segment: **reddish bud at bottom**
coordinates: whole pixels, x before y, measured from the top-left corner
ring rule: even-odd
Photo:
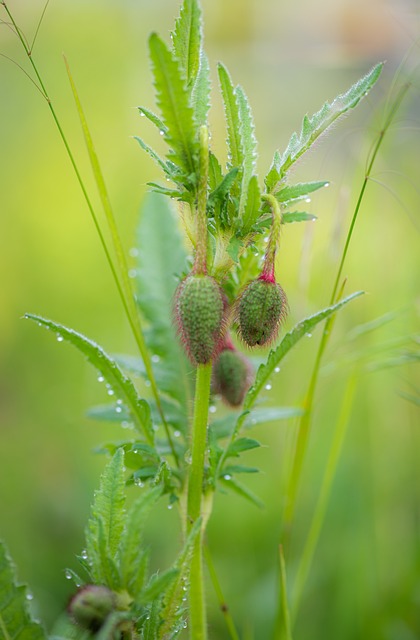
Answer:
[[[214,364],[213,371],[212,388],[215,393],[219,393],[224,401],[232,407],[236,407],[240,406],[251,383],[252,368],[248,360],[240,352],[233,348],[225,348],[219,355]]]
[[[93,585],[85,585],[73,596],[68,605],[67,609],[74,622],[85,629],[95,633],[102,627],[109,614],[115,609],[116,601],[116,597],[114,593],[105,586]]]

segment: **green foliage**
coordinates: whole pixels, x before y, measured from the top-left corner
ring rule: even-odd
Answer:
[[[109,388],[117,398],[122,400],[130,414],[132,420],[139,432],[143,434],[149,443],[153,443],[154,437],[151,420],[150,408],[147,402],[140,398],[132,382],[122,371],[115,361],[96,343],[77,332],[62,325],[33,314],[25,314],[25,318],[32,320],[56,334],[59,341],[65,340],[69,342],[85,355],[90,363],[94,366],[107,381]]]
[[[293,134],[283,154],[276,152],[269,172],[266,177],[265,182],[268,192],[276,192],[288,170],[313,144],[320,135],[326,131],[338,118],[357,105],[360,101],[370,90],[378,79],[383,67],[383,62],[374,67],[371,71],[357,82],[346,92],[338,96],[331,102],[326,102],[321,109],[311,117],[305,116],[303,120],[301,131]]]
[[[47,637],[41,625],[35,621],[30,611],[28,601],[29,595],[26,586],[17,583],[14,566],[3,543],[0,541],[0,640],[46,640]]]

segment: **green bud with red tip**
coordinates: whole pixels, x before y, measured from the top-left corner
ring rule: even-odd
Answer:
[[[207,364],[214,358],[220,348],[224,330],[227,306],[226,299],[221,287],[214,278],[204,274],[192,273],[181,282],[176,291],[174,305],[174,316],[179,336],[187,354],[193,364]]]
[[[67,609],[69,614],[76,624],[90,632],[95,633],[101,629],[107,618],[116,609],[116,594],[106,587],[98,585],[85,585],[79,589],[69,602]]]
[[[212,383],[212,389],[214,393],[218,393],[227,404],[233,407],[237,407],[242,404],[246,393],[250,386],[252,378],[252,368],[247,358],[236,349],[228,338],[225,342],[224,346],[214,363]]]
[[[274,278],[269,278],[263,273],[259,278],[249,283],[242,292],[236,304],[235,311],[239,334],[244,343],[250,347],[263,346],[271,343],[276,339],[280,325],[287,312],[287,301],[285,293],[279,284],[275,282]]]

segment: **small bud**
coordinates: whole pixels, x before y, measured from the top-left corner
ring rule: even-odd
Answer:
[[[102,627],[109,614],[115,609],[116,601],[116,597],[114,593],[105,586],[93,585],[85,585],[77,591],[70,601],[67,608],[69,614],[78,625],[85,629],[95,633]]]
[[[175,295],[174,312],[178,333],[189,358],[193,364],[206,364],[212,360],[220,348],[225,322],[227,303],[220,285],[210,276],[200,274],[188,275],[179,285]]]
[[[281,323],[287,312],[287,300],[283,289],[271,278],[261,277],[249,283],[242,292],[236,304],[235,313],[240,337],[249,347],[262,346],[271,343],[276,337]]]
[[[241,405],[244,399],[246,393],[251,383],[252,368],[248,360],[238,351],[232,345],[223,349],[214,363],[212,385],[212,389],[214,393],[219,393],[227,404],[233,407],[237,407]]]

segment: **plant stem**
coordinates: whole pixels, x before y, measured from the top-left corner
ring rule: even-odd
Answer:
[[[207,438],[207,430],[210,389],[212,365],[210,364],[198,365],[196,375],[195,401],[191,445],[191,467],[188,482],[187,511],[187,531],[189,531],[194,523],[201,514],[202,505],[204,468]],[[206,519],[203,519],[203,526],[195,541],[192,554],[190,574],[190,640],[203,640],[207,639],[206,615],[203,576],[203,562],[202,545]]]
[[[305,454],[309,437],[314,399],[322,358],[330,336],[333,319],[327,319],[319,346],[303,407],[305,411],[300,421],[294,458],[287,494],[283,522],[283,542],[287,544],[294,515],[297,493]],[[404,97],[410,85],[406,84],[399,91],[393,103],[388,115],[373,147],[372,153],[366,169],[365,175],[352,218],[330,299],[330,306],[336,299],[337,293],[350,243],[368,182],[378,153],[386,133],[399,108]]]
[[[283,545],[279,545],[279,550],[280,588],[280,600],[278,614],[274,636],[274,640],[292,640],[291,624],[288,601],[287,586],[286,564],[285,562]]]
[[[204,124],[200,129],[200,166],[199,181],[197,193],[197,216],[196,231],[197,235],[196,244],[196,252],[194,264],[194,272],[198,274],[207,274],[207,268],[207,199],[208,177],[209,166],[208,135],[208,129]]]
[[[275,258],[280,236],[282,217],[280,206],[276,198],[271,194],[262,194],[262,200],[266,201],[270,206],[272,214],[272,224],[270,232],[269,239],[266,249],[264,259],[264,264],[262,276],[269,281],[275,281],[274,273],[275,267]]]

